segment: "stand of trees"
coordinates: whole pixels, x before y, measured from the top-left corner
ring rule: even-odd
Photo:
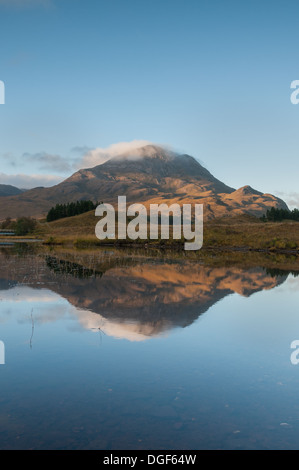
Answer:
[[[285,220],[290,220],[299,221],[299,210],[297,209],[290,211],[286,209],[280,209],[272,208],[269,210],[267,210],[266,215],[264,215],[260,218],[265,222],[273,222]]]
[[[63,204],[58,204],[50,209],[47,215],[47,222],[49,222],[63,218],[70,217],[84,213],[95,209],[100,203],[94,203],[90,200],[83,200],[81,201],[74,202]]]
[[[5,231],[5,229],[14,231],[16,236],[23,236],[33,232],[35,230],[36,226],[36,220],[32,218],[28,217],[21,217],[14,221],[9,218],[5,218],[7,219],[1,224],[1,229]]]
[[[33,232],[36,227],[36,220],[28,217],[18,218],[17,221],[13,225],[16,235],[21,236],[26,235]]]

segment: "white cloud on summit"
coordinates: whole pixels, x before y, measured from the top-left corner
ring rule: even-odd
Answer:
[[[83,155],[82,159],[76,162],[75,166],[77,169],[86,168],[91,168],[95,166],[99,165],[107,161],[112,158],[140,147],[151,144],[151,142],[144,140],[134,140],[130,142],[122,142],[113,144],[106,148],[97,148],[89,151]]]

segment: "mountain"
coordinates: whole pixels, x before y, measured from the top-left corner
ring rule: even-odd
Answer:
[[[281,199],[269,194],[264,194],[247,186],[237,190],[228,186],[216,178],[195,159],[191,156],[185,154],[181,155],[154,145],[148,145],[123,154],[93,168],[79,170],[66,180],[57,185],[50,188],[36,188],[19,195],[6,198],[5,203],[0,201],[0,220],[8,216],[13,217],[19,217],[24,215],[37,217],[45,215],[50,208],[57,203],[62,203],[86,199],[108,203],[116,203],[118,196],[126,196],[129,203],[138,202],[147,206],[151,203],[203,203],[205,217],[210,218],[243,214],[245,213],[260,216],[272,207],[288,209],[286,205]]]
[[[20,194],[24,191],[16,187],[10,185],[0,184],[0,197],[13,196]]]

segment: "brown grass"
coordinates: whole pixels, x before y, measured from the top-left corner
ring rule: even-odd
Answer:
[[[204,248],[209,249],[224,249],[228,250],[237,249],[246,251],[247,250],[276,251],[299,252],[299,223],[290,221],[286,221],[279,223],[264,223],[255,217],[245,216],[226,218],[211,221],[204,224]],[[123,241],[101,241],[96,238],[95,233],[95,226],[98,220],[95,216],[93,211],[73,217],[62,219],[49,223],[39,221],[34,236],[42,238],[47,244],[72,244],[79,247],[83,247],[105,245],[108,243],[122,245],[120,244],[141,246],[142,245],[183,247],[183,240],[161,240],[155,241],[147,240],[137,240],[135,243],[129,240]]]

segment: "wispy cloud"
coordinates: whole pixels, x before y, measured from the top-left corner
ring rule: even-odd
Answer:
[[[26,161],[37,165],[38,170],[55,171],[61,173],[69,172],[72,168],[72,166],[67,159],[62,157],[58,155],[49,154],[45,152],[34,153],[36,154],[24,153],[23,157]]]
[[[293,192],[285,192],[277,191],[275,194],[281,198],[286,202],[290,209],[299,208],[299,193],[297,192],[291,191]]]
[[[4,162],[11,166],[15,167],[17,164],[16,160],[14,156],[11,152],[7,152],[3,154],[2,153],[1,158],[2,162]]]
[[[48,187],[52,186],[61,182],[64,178],[59,177],[56,175],[47,175],[31,174],[33,175],[19,174],[9,175],[4,173],[0,173],[0,184],[4,184],[11,185],[15,186],[21,189],[29,189],[41,186]]]
[[[92,147],[84,146],[76,146],[71,149],[71,153],[75,154],[78,158],[78,156],[83,157],[83,155],[94,149]]]
[[[57,154],[52,154],[41,151],[43,152],[31,153],[27,152],[22,154],[21,156],[16,156],[9,152],[2,154],[1,157],[2,162],[9,166],[20,169],[19,171],[24,168],[28,169],[29,168],[34,172],[44,171],[48,172],[61,173],[67,174],[74,170],[74,158],[63,157]]]
[[[140,147],[151,144],[151,142],[144,140],[134,140],[130,142],[122,142],[113,144],[106,148],[97,148],[93,149],[86,146],[71,148],[69,156],[64,156],[43,152],[31,153],[27,152],[22,155],[17,157],[8,152],[1,155],[1,159],[6,163],[6,167],[12,167],[14,174],[0,173],[0,184],[9,184],[21,188],[28,189],[39,186],[43,186],[48,187],[57,184],[78,169],[90,168],[101,164],[110,159],[123,153],[132,151],[132,155]],[[31,174],[25,172],[30,170]],[[43,172],[47,174],[38,174]]]
[[[130,142],[122,142],[113,144],[106,148],[99,148],[88,150],[75,164],[76,169],[84,168],[90,168],[99,165],[112,158],[140,147],[150,144],[151,142],[144,140],[134,140]]]

